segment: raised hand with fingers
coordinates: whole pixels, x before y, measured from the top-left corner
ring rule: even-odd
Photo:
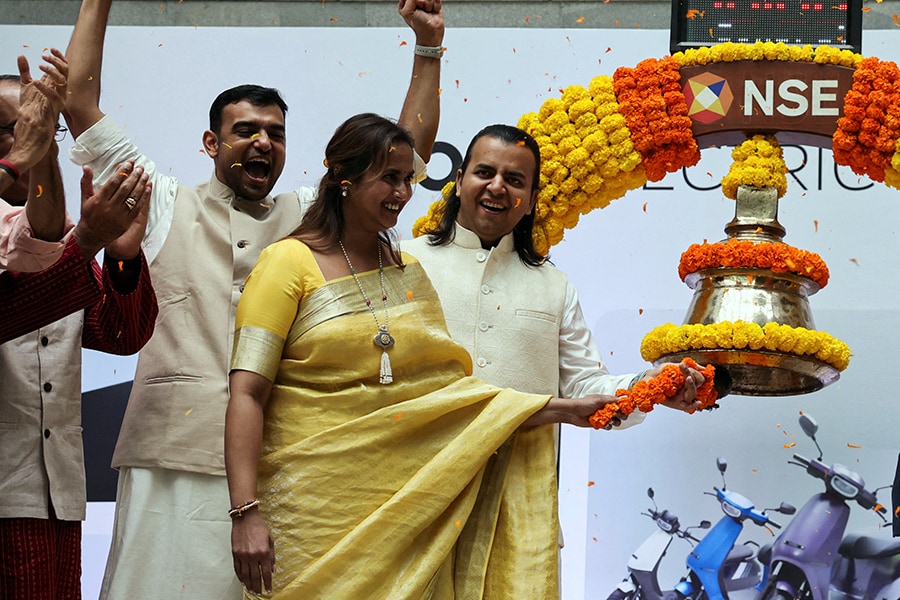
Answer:
[[[85,167],[81,181],[82,203],[81,219],[75,229],[75,236],[86,257],[92,257],[101,248],[106,247],[113,258],[128,259],[137,257],[146,224],[151,187],[148,176],[140,166],[135,166],[134,161],[127,161],[119,165],[117,174],[112,177],[95,193],[91,182],[93,174],[89,167]]]
[[[18,172],[24,174],[33,168],[47,153],[54,138],[60,112],[64,105],[64,90],[68,69],[64,59],[60,55],[47,58],[49,66],[41,65],[46,74],[37,81],[32,78],[28,61],[24,56],[19,56],[17,60],[20,80],[19,107],[13,129],[14,142],[9,152],[3,159],[14,165]]]

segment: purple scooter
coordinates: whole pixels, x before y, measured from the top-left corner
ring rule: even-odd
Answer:
[[[900,600],[900,539],[892,539],[853,534],[848,534],[843,539],[839,548],[839,554],[832,574],[830,600]],[[897,484],[900,479],[900,468],[898,468],[898,476],[893,486],[897,492]],[[892,487],[888,485],[875,490],[876,494],[880,491]],[[895,500],[893,507],[899,505]]]
[[[830,600],[900,600],[900,540],[857,535],[849,535],[844,538],[839,549],[839,557],[835,566],[831,583]]]
[[[830,466],[821,462],[822,454],[815,437],[818,427],[814,419],[805,414],[800,417],[800,428],[814,441],[819,452],[819,459],[811,460],[796,454],[787,462],[804,468],[808,475],[824,481],[825,492],[814,495],[799,511],[774,542],[768,562],[770,569],[759,600],[828,600],[832,580],[833,568],[849,517],[851,500],[868,510],[878,506],[875,492],[866,489],[862,477],[845,466],[836,463]]]

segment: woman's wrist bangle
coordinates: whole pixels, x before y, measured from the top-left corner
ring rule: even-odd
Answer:
[[[420,56],[440,59],[445,49],[441,46],[423,46],[416,43],[414,50],[414,54]]]
[[[0,159],[0,170],[4,171],[11,177],[13,181],[17,181],[21,175],[21,174],[17,167],[8,161],[6,160]]]
[[[245,503],[231,508],[228,512],[229,518],[234,519],[240,517],[246,512],[254,507],[259,506],[259,499],[254,499]]]

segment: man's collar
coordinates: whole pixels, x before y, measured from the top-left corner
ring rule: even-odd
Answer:
[[[455,230],[454,243],[460,246],[471,249],[478,249],[482,248],[482,243],[478,235],[464,227],[457,222],[455,225]],[[502,238],[494,249],[499,252],[508,253],[515,252],[514,242],[512,232]]]

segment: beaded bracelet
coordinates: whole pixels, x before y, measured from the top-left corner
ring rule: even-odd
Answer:
[[[441,46],[423,46],[416,43],[414,50],[414,54],[420,56],[431,58],[435,58],[440,59],[445,49]]]
[[[243,513],[259,505],[259,499],[254,499],[242,504],[231,508],[228,512],[229,517],[233,519],[238,517],[242,517]]]

